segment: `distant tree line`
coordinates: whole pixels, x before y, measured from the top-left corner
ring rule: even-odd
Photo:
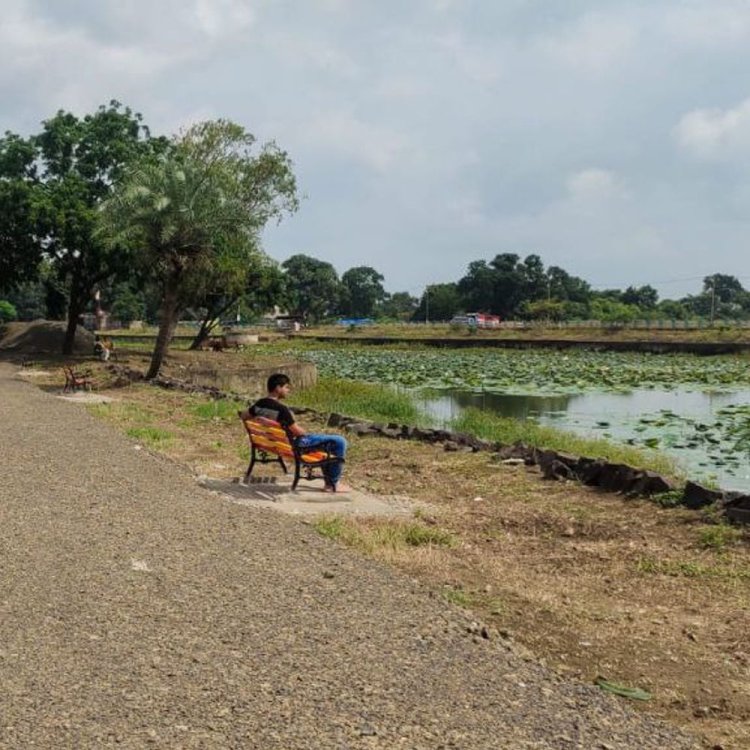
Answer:
[[[675,300],[660,300],[657,292],[651,285],[629,286],[625,289],[593,290],[588,282],[556,266],[545,268],[539,255],[529,255],[523,260],[515,253],[498,254],[492,261],[477,260],[469,264],[466,274],[455,283],[434,284],[427,287],[413,316],[415,320],[447,320],[459,312],[485,312],[498,315],[505,319],[565,321],[588,319],[615,322],[664,318],[685,320],[694,318],[740,320],[750,318],[750,294],[735,276],[717,273],[704,277],[701,292]]]

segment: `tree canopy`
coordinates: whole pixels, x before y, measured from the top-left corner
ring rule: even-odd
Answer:
[[[26,139],[8,132],[0,143],[0,231],[4,252],[0,267],[0,282],[4,287],[31,278],[40,261],[47,257],[55,273],[68,290],[68,324],[63,350],[66,354],[72,350],[75,328],[97,284],[119,272],[127,274],[127,259],[120,248],[106,246],[95,233],[97,206],[107,197],[128,163],[147,154],[157,153],[167,145],[165,139],[152,139],[139,114],[114,101],[81,118],[63,111],[43,122],[41,132]]]
[[[337,311],[341,295],[341,284],[335,269],[331,264],[303,254],[295,254],[281,264],[286,273],[286,284],[291,313],[300,317],[307,321],[317,322]]]
[[[340,309],[344,315],[359,318],[367,318],[373,316],[378,306],[385,300],[386,294],[382,284],[384,277],[373,268],[368,266],[358,266],[349,269],[341,276],[342,290]]]
[[[242,289],[250,270],[263,257],[259,239],[260,233],[269,221],[297,209],[296,184],[288,156],[273,143],[264,144],[255,154],[255,137],[240,126],[224,119],[197,124],[178,137],[158,159],[142,158],[130,168],[110,198],[100,208],[100,235],[110,248],[129,247],[137,264],[149,269],[160,290],[159,331],[147,378],[157,376],[171,340],[180,311],[197,299],[202,299],[219,287]]]

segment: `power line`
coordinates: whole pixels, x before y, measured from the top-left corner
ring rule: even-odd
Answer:
[[[672,279],[642,281],[639,283],[631,281],[625,282],[589,282],[592,287],[604,287],[609,288],[621,286],[625,284],[629,286],[662,285],[676,283],[681,283],[693,281],[702,281],[706,278],[713,276],[715,274],[706,274],[701,276],[687,277]],[[750,279],[750,275],[741,275],[743,276],[732,275],[736,280]]]

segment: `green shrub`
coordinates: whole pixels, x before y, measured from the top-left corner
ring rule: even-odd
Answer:
[[[15,320],[17,317],[17,311],[13,304],[6,300],[0,300],[0,324]]]

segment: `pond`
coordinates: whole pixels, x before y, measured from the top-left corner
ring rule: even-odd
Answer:
[[[315,362],[322,376],[382,383],[409,390],[429,415],[445,424],[470,405],[505,416],[531,420],[591,436],[602,437],[640,447],[657,449],[674,456],[688,477],[711,480],[728,489],[750,490],[750,359],[743,355],[702,357],[697,355],[569,350],[439,350],[414,347],[398,348],[330,346],[308,347],[297,353]]]
[[[627,393],[594,392],[553,396],[460,391],[455,389],[444,391],[414,391],[417,404],[439,424],[447,425],[465,409],[471,407],[489,411],[502,416],[533,421],[590,436],[599,436],[632,445],[659,449],[674,457],[688,477],[716,482],[723,488],[750,491],[750,447],[746,433],[750,412],[750,389],[727,392],[701,392],[681,390],[652,390],[636,389]]]

